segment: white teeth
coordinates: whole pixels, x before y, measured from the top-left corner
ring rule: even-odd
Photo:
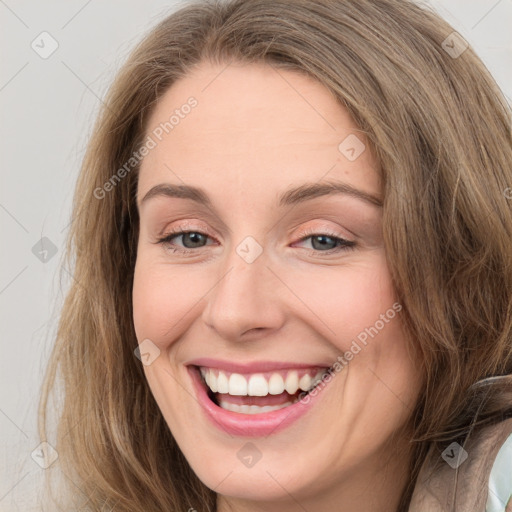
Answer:
[[[323,376],[326,372],[325,370],[319,370],[312,380],[310,389],[311,389],[317,385],[321,381]]]
[[[228,394],[236,396],[244,396],[248,394],[247,383],[246,379],[241,375],[236,373],[232,373],[229,379],[229,389]]]
[[[208,384],[210,388],[213,392],[217,392],[218,391],[217,384],[217,378],[213,372],[211,370],[209,373],[209,382]]]
[[[293,396],[299,389],[303,391],[309,391],[320,382],[326,370],[319,370],[313,378],[310,373],[306,373],[299,379],[298,370],[289,370],[284,379],[281,373],[272,373],[268,379],[263,374],[259,373],[251,375],[247,380],[245,376],[237,373],[230,374],[220,370],[216,370],[201,367],[200,372],[207,385],[213,393],[229,394],[235,396],[258,396],[277,395],[281,394],[285,391]]]
[[[294,370],[295,371],[292,371],[288,372],[285,383],[285,388],[288,394],[294,394],[298,391],[299,385],[298,372]]]
[[[273,395],[277,395],[283,393],[285,389],[284,381],[282,376],[281,375],[277,373],[273,373],[270,378],[269,381],[268,388],[269,386],[269,394]]]
[[[288,406],[292,404],[292,402],[286,402],[286,403],[273,406],[265,406],[261,407],[256,405],[243,405],[233,404],[229,402],[219,401],[219,406],[226,410],[239,413],[250,414],[258,414],[278,410]]]
[[[311,384],[312,380],[310,375],[306,374],[300,378],[299,383],[299,388],[304,391],[308,391],[311,387]]]
[[[247,393],[251,396],[266,396],[269,392],[269,388],[266,378],[261,374],[255,374],[250,377],[248,385],[248,389]]]
[[[217,380],[217,390],[219,393],[223,393],[225,394],[229,392],[229,384],[228,379],[224,372],[219,372],[219,374]]]

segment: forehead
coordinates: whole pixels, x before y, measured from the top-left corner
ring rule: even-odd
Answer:
[[[139,179],[139,196],[159,182],[198,185],[206,189],[216,189],[219,194],[232,195],[236,193],[250,201],[267,196],[271,200],[277,190],[284,190],[291,184],[319,181],[324,178],[342,180],[369,193],[380,195],[380,185],[375,163],[370,152],[366,150],[353,162],[340,151],[339,144],[356,134],[363,144],[364,138],[345,110],[327,88],[311,78],[294,71],[276,69],[267,64],[234,65],[215,65],[203,63],[175,83],[160,99],[149,120],[146,132],[155,139],[156,145],[142,161]],[[197,103],[193,108],[182,108],[192,96]],[[172,125],[168,122],[174,114]]]

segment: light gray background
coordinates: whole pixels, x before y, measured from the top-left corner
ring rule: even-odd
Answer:
[[[1,344],[0,375],[0,511],[43,511],[37,500],[43,471],[31,458],[31,453],[37,446],[36,413],[42,375],[53,340],[60,306],[69,281],[65,270],[62,283],[58,278],[64,240],[69,222],[72,192],[91,127],[102,98],[115,73],[135,43],[163,17],[180,5],[180,1],[62,0],[43,1],[0,0],[0,46],[2,50],[0,69],[0,154],[1,161],[0,222],[2,238],[0,277]],[[435,0],[429,1],[476,50],[493,74],[508,98],[512,98],[512,0]],[[60,46],[49,58],[43,60],[30,45],[44,31],[48,31]],[[42,263],[31,250],[42,237],[48,237],[58,249],[56,255]]]

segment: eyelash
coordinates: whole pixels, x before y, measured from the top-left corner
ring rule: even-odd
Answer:
[[[312,237],[325,236],[333,239],[338,245],[338,247],[325,251],[320,251],[313,249],[310,250],[310,255],[318,256],[319,254],[328,255],[355,248],[356,243],[340,237],[336,234],[328,231],[318,232],[312,229],[308,229],[299,233],[299,238],[298,242],[302,242]],[[171,240],[185,234],[194,233],[200,234],[212,238],[208,233],[203,233],[202,231],[193,229],[184,230],[178,227],[176,230],[171,231],[155,242],[163,245],[174,253],[180,253],[184,255],[187,255],[197,251],[197,249],[176,248],[171,245]]]

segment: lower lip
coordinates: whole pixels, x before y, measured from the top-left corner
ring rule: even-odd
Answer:
[[[198,400],[210,422],[219,429],[231,435],[256,437],[267,436],[274,434],[286,428],[308,412],[319,399],[319,395],[325,390],[325,382],[323,388],[319,386],[315,395],[307,395],[308,400],[300,400],[291,405],[275,411],[251,415],[229,411],[218,406],[210,399],[197,367],[190,366],[186,368],[191,376]]]

